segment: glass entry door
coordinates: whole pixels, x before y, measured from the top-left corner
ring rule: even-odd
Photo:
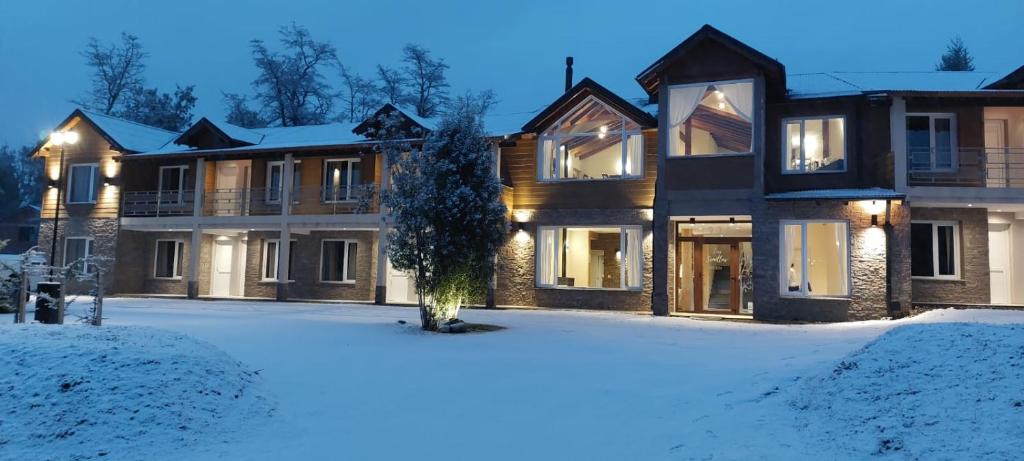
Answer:
[[[741,237],[700,237],[680,236],[677,245],[677,285],[677,310],[696,312],[716,312],[749,313],[752,302],[751,264],[752,258],[750,239]]]

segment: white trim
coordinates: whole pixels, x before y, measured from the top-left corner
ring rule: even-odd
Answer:
[[[631,130],[626,129],[627,121],[640,126],[637,122],[631,118],[626,116],[592,94],[576,105],[560,118],[540,130],[537,139],[537,153],[536,157],[537,169],[537,174],[536,178],[538,182],[596,181],[623,180],[643,179],[646,149],[642,127]],[[618,134],[621,153],[619,166],[621,171],[618,177],[598,178],[564,178],[560,177],[562,166],[562,155],[555,155],[554,159],[556,176],[549,178],[544,176],[544,158],[546,154],[544,150],[544,141],[552,141],[555,150],[559,150],[561,140],[580,137],[600,137],[602,133],[606,136]],[[592,100],[621,119],[622,128],[618,130],[596,133],[546,134],[542,134],[552,128],[559,125],[567,118],[572,115],[577,108]],[[640,164],[636,169],[640,174],[626,174],[626,166],[628,155],[628,138],[633,135],[641,135],[641,145]]]
[[[282,160],[278,161],[268,161],[266,169],[264,188],[264,201],[268,204],[280,204],[283,189],[284,181],[285,161]],[[272,171],[274,167],[280,167],[281,171],[281,181],[277,199],[271,199],[271,191],[272,193],[271,181]],[[293,176],[296,174],[301,174],[301,170],[294,168],[294,165],[301,164],[301,160],[293,160]],[[300,182],[294,182],[294,177],[293,180],[292,191],[300,187]],[[298,203],[298,197],[292,197],[292,203]]]
[[[629,287],[625,277],[626,263],[620,259],[620,284],[618,288],[595,287],[559,286],[557,282],[560,267],[555,267],[554,284],[542,284],[540,280],[541,276],[540,257],[541,245],[534,245],[534,253],[535,269],[534,274],[535,288],[571,290],[608,291],[625,291],[636,292],[643,291],[644,281],[644,252],[642,247],[638,253],[639,263],[640,284],[636,287]],[[630,254],[626,250],[626,229],[634,229],[640,232],[641,248],[644,240],[642,225],[543,225],[537,227],[535,239],[538,243],[542,230],[555,230],[555,248],[559,250],[566,244],[562,240],[562,229],[619,229],[619,254],[624,255]],[[556,257],[553,262],[557,261],[564,264],[560,257]]]
[[[65,194],[65,204],[95,204],[97,201],[97,177],[99,173],[99,163],[77,163],[68,165],[68,177]],[[87,200],[83,201],[72,201],[72,189],[75,167],[89,167],[91,172],[90,179],[89,195]]]
[[[262,258],[260,262],[260,282],[279,282],[279,275],[281,255],[280,239],[262,239],[261,250]],[[268,247],[271,242],[275,243],[277,254],[274,261],[275,263],[273,270],[274,278],[266,278],[268,255]],[[291,276],[292,268],[289,263],[289,272],[287,282],[296,282]],[[290,239],[290,244],[296,243],[298,239]],[[290,247],[289,256],[291,258],[292,252]]]
[[[784,219],[779,221],[778,231],[779,245],[779,255],[778,259],[779,273],[778,281],[780,297],[785,298],[848,299],[851,295],[853,289],[852,284],[852,240],[849,221],[837,219]],[[846,258],[846,293],[839,295],[814,295],[808,292],[809,266],[807,235],[807,225],[817,223],[842,224],[845,228],[846,242],[845,246]],[[786,256],[788,252],[786,245],[785,227],[799,225],[801,229],[801,278],[799,291],[789,291],[788,272],[786,265]]]
[[[360,162],[360,158],[326,158],[323,163],[321,199],[322,203],[340,203],[356,201],[356,198],[352,198],[352,174],[353,170],[352,165]],[[328,190],[333,190],[333,184],[328,179],[328,169],[327,165],[331,162],[349,162],[346,174],[347,183],[344,188],[345,194],[345,198],[341,199],[339,194],[339,199],[335,200],[331,200],[327,198],[326,194]],[[362,168],[359,173],[362,174]]]
[[[354,243],[358,246],[356,248],[358,259],[358,253],[359,241],[355,239],[342,239],[327,238],[321,239],[318,274],[317,278],[319,283],[330,284],[344,284],[348,285],[356,283],[356,279],[348,279],[348,264],[350,244]],[[326,242],[344,242],[343,250],[342,280],[324,280],[323,276],[324,254],[323,256],[324,247]],[[358,273],[355,275],[358,277]]]
[[[786,117],[781,120],[782,145],[780,151],[780,158],[781,174],[788,175],[825,174],[844,173],[848,171],[849,160],[847,154],[849,152],[847,140],[847,127],[845,115],[824,115],[820,116],[806,116]],[[809,171],[806,169],[805,134],[805,128],[806,122],[810,121],[821,120],[824,126],[830,119],[840,119],[842,124],[843,140],[843,168],[840,170],[831,170],[823,171],[819,170]],[[787,168],[789,161],[789,137],[787,132],[788,124],[799,121],[800,133],[799,132],[800,141],[800,169],[796,170],[791,170]]]
[[[929,280],[938,280],[957,281],[962,279],[961,268],[961,261],[960,224],[958,221],[940,220],[912,220],[911,224],[928,224],[931,226],[932,244],[932,276],[928,276],[912,275],[912,279]],[[952,227],[953,231],[953,265],[954,273],[951,275],[945,275],[939,274],[938,233],[938,227]],[[911,232],[911,239],[913,236],[913,232]]]
[[[68,263],[67,258],[67,248],[69,240],[86,240],[85,249],[85,253],[81,259],[83,259],[82,263],[84,267],[81,268],[83,273],[88,273],[88,261],[93,255],[94,237],[84,237],[72,236],[64,238],[64,248],[62,254],[62,266],[67,266]]]
[[[183,275],[177,275],[182,268],[178,264],[179,252],[183,252],[184,248],[184,239],[157,239],[155,242],[154,256],[152,278],[160,280],[181,280]],[[171,276],[167,277],[158,276],[157,273],[159,257],[160,243],[163,242],[174,242],[174,252],[172,258],[173,262]]]
[[[177,191],[173,192],[177,197],[173,203],[182,205],[184,197],[186,181],[186,177],[185,174],[188,169],[188,165],[172,165],[170,166],[160,166],[158,170],[158,200],[163,201],[164,186],[163,181],[163,172],[167,169],[179,169],[179,174],[178,187]]]
[[[907,119],[911,117],[928,117],[929,121],[930,155],[930,163],[928,169],[916,169],[910,168],[911,172],[915,171],[920,172],[953,172],[958,170],[958,126],[956,113],[940,112],[907,112],[904,117],[904,131],[907,132]],[[935,121],[937,119],[950,119],[950,167],[946,167],[940,168],[936,166],[936,152],[937,154]],[[905,136],[908,144],[906,148],[908,164],[913,161],[913,152],[909,145],[909,136]]]
[[[745,78],[739,79],[712,81],[690,83],[682,84],[668,85],[666,94],[670,93],[673,88],[680,88],[704,86],[724,85],[742,83],[751,83],[752,98],[754,110],[752,111],[750,151],[744,152],[704,153],[678,154],[670,151],[674,143],[667,142],[668,147],[666,151],[665,157],[669,159],[676,158],[686,158],[697,157],[704,158],[716,156],[753,155],[755,152],[755,141],[757,134],[757,127],[760,123],[760,111],[761,101],[757,93],[759,87],[755,78]],[[669,126],[665,133],[672,137],[675,126]],[[669,113],[670,108],[666,107],[664,112]]]

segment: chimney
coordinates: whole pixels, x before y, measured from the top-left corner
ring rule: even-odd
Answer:
[[[565,91],[568,92],[572,88],[573,84],[573,56],[567,56],[566,59],[565,82]]]

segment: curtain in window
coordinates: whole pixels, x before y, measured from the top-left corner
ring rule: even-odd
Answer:
[[[636,228],[628,228],[624,230],[625,236],[625,249],[623,257],[626,270],[626,288],[640,288],[642,275],[641,272],[642,250],[642,245],[641,230]]]
[[[552,179],[556,178],[555,158],[554,153],[555,144],[554,140],[548,139],[544,139],[541,146],[540,161],[539,166],[541,179]]]
[[[555,285],[555,280],[557,256],[557,246],[556,229],[541,229],[538,238],[538,263],[539,267],[538,274],[538,285],[547,286]]]
[[[346,280],[356,280],[357,253],[357,242],[349,242],[348,244],[347,253]]]
[[[847,244],[848,240],[847,235],[847,225],[844,223],[834,225],[835,238],[839,260],[837,266],[837,287],[836,294],[844,295],[849,293],[848,284],[849,279],[847,271],[848,271]]]
[[[93,198],[91,189],[93,185],[92,180],[94,173],[94,168],[91,166],[71,166],[71,180],[69,190],[70,202],[84,202],[91,201]]]
[[[688,119],[703,98],[707,90],[708,86],[690,86],[686,87],[670,88],[669,101],[670,114],[669,112],[670,151],[669,155],[674,155],[679,151],[678,146],[679,139],[675,129]]]
[[[642,174],[643,148],[643,138],[642,134],[634,134],[627,137],[627,154],[625,167],[624,171],[625,175],[638,176]]]
[[[752,122],[753,104],[753,85],[750,81],[749,82],[736,83],[720,85],[716,85],[716,88],[724,94],[726,99],[733,107],[736,113],[748,122]]]

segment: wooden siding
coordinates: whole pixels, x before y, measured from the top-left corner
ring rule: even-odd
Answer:
[[[666,158],[665,167],[661,173],[667,190],[709,190],[750,189],[754,186],[755,164],[755,157],[752,153],[741,155],[700,155]]]
[[[644,176],[639,179],[605,180],[575,180],[543,182],[537,180],[537,138],[527,138],[519,139],[514,147],[501,148],[501,159],[502,169],[514,190],[514,208],[519,209],[573,209],[588,208],[601,209],[648,208],[653,206],[654,188],[657,169],[657,130],[644,130]]]
[[[124,176],[120,170],[122,165],[113,159],[120,155],[89,123],[76,119],[71,122],[68,128],[78,133],[80,138],[76,144],[65,146],[63,181],[60,209],[61,218],[116,218],[118,215],[120,196],[118,184]],[[71,164],[98,163],[98,176],[96,180],[96,203],[80,204],[67,204],[68,172]],[[60,160],[60,146],[49,146],[44,161],[44,184],[57,179]],[[53,218],[56,207],[57,188],[45,188],[42,197],[41,218]],[[110,188],[104,186],[104,178],[109,175],[113,177]]]

